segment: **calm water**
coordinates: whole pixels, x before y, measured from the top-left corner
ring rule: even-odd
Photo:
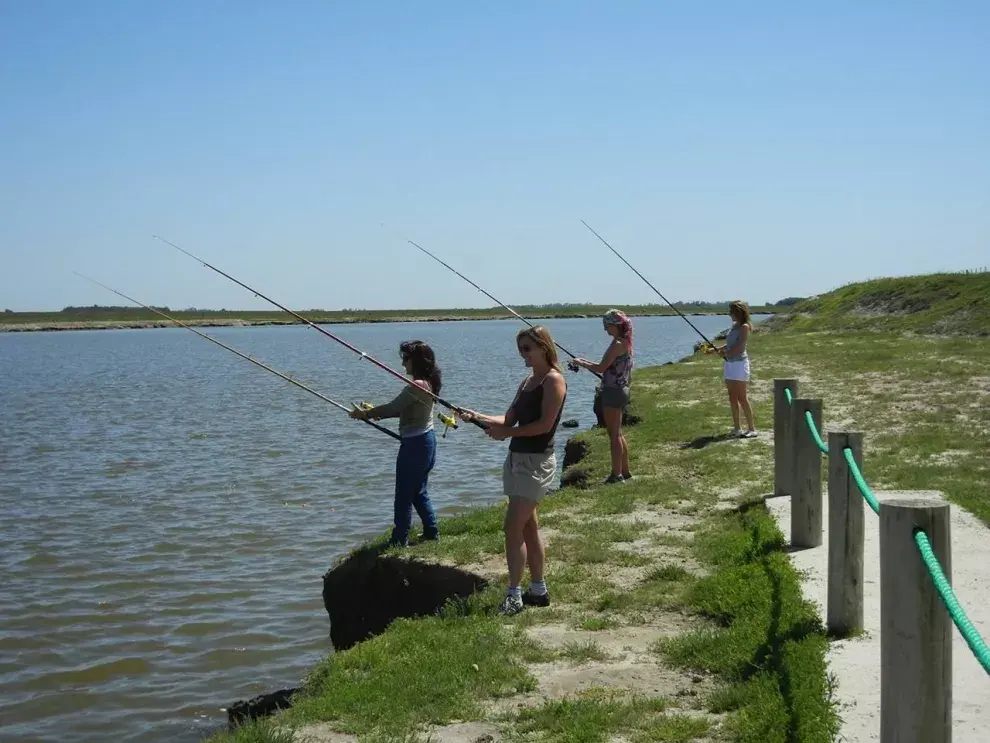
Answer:
[[[338,554],[390,527],[395,441],[259,368],[180,327],[171,329],[0,334],[0,546],[0,741],[196,741],[227,721],[220,708],[236,700],[296,683],[330,648],[320,577]],[[431,342],[445,371],[444,398],[486,412],[502,412],[525,372],[513,345],[518,321],[341,325],[332,331],[397,369],[397,343],[415,337]],[[337,344],[305,327],[208,328],[204,331],[346,404],[353,400],[386,401],[399,391],[402,383]],[[494,442],[470,425],[441,438],[430,490],[441,513],[499,501],[501,464],[508,442]],[[637,363],[649,365],[682,358],[698,337],[677,317],[636,320]],[[574,352],[597,359],[607,344],[599,319],[549,321],[556,339]],[[578,418],[581,430],[592,425],[593,376],[568,373],[569,395],[563,418]],[[727,317],[691,318],[708,337],[730,325]],[[576,429],[559,429],[560,446]]]

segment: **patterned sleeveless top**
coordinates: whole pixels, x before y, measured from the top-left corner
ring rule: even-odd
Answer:
[[[631,374],[634,364],[631,353],[621,353],[604,372],[602,378],[602,386],[623,388],[630,386],[631,380]]]

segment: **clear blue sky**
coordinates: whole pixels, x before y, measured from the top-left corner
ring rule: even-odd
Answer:
[[[660,300],[579,223],[585,218],[671,300],[740,298],[756,302],[814,293],[863,278],[990,265],[990,4],[983,2],[708,2],[542,0],[534,3],[124,0],[0,0],[0,306],[20,310],[58,309],[67,304],[126,303],[72,274],[77,269],[143,301],[178,307],[263,308],[261,300],[150,237],[161,234],[294,308],[487,306],[489,300],[403,241],[415,239],[509,304],[576,301],[628,304]]]

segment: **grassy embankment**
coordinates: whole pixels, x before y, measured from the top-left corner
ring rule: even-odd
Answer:
[[[601,431],[583,433],[589,454],[568,473],[587,472],[591,488],[568,487],[549,499],[544,510],[553,608],[531,609],[508,621],[492,615],[504,583],[439,617],[395,622],[383,635],[323,661],[309,676],[307,694],[288,714],[216,738],[244,742],[294,740],[330,740],[329,729],[368,740],[407,740],[439,726],[475,720],[497,727],[504,738],[583,742],[606,741],[617,736],[630,741],[730,740],[778,743],[832,741],[837,724],[824,657],[827,639],[814,609],[801,598],[799,580],[784,550],[784,539],[761,501],[772,483],[772,445],[767,436],[754,440],[718,440],[728,421],[716,359],[699,355],[679,364],[636,371],[633,408],[644,420],[628,431],[636,480],[619,485],[596,485],[607,472],[607,443]],[[875,488],[935,488],[990,522],[990,505],[982,492],[989,472],[985,454],[990,446],[990,346],[972,335],[990,332],[990,275],[950,289],[972,293],[954,312],[945,305],[960,298],[943,294],[946,282],[921,278],[857,285],[817,299],[817,317],[799,315],[782,330],[756,333],[751,346],[754,368],[752,393],[759,424],[770,426],[772,379],[777,376],[799,377],[802,394],[825,398],[825,428],[856,428],[866,432],[865,474]],[[445,520],[442,543],[412,547],[413,556],[454,561],[504,580],[500,528],[502,506]],[[877,291],[929,297],[926,308],[909,314],[882,314]],[[870,308],[869,331],[856,329],[858,306]]]
[[[0,331],[61,330],[168,327],[174,324],[142,307],[115,307],[76,307],[57,312],[0,312]],[[513,316],[500,307],[486,308],[413,309],[407,310],[296,310],[313,323],[328,324],[428,321],[454,321],[508,319]],[[162,306],[156,308],[191,326],[264,325],[283,325],[300,324],[296,319],[281,311],[231,310],[173,310]],[[558,305],[523,305],[512,308],[529,319],[544,319],[596,317],[604,313],[609,306],[585,304],[562,304]],[[714,304],[690,302],[676,305],[683,314],[727,314],[727,303]],[[651,316],[676,314],[666,304],[623,306],[624,311],[633,316]],[[781,308],[760,306],[752,308],[758,313],[773,313]]]

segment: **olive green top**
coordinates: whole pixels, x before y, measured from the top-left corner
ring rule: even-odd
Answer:
[[[399,420],[399,434],[404,437],[419,435],[433,429],[433,414],[434,406],[433,397],[422,388],[405,385],[398,395],[391,401],[375,407],[367,411],[370,418],[390,418],[398,416]]]

